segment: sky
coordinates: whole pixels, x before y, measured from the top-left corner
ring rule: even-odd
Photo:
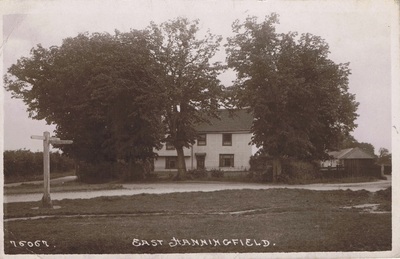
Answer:
[[[350,62],[349,91],[356,95],[356,101],[360,103],[358,110],[359,118],[355,121],[358,125],[353,134],[356,140],[373,144],[376,154],[381,146],[392,151],[392,135],[397,134],[392,120],[396,115],[391,112],[397,100],[393,95],[397,90],[392,82],[394,64],[392,58],[393,54],[396,23],[396,7],[393,1],[344,1],[340,0],[312,1],[300,1],[206,0],[202,1],[182,0],[161,0],[129,1],[125,0],[57,1],[3,1],[0,10],[2,10],[2,40],[3,76],[9,67],[20,58],[29,56],[29,50],[39,44],[47,48],[53,45],[60,46],[64,38],[73,37],[82,32],[108,32],[113,33],[115,29],[124,32],[134,29],[142,29],[149,25],[150,21],[161,23],[179,16],[191,19],[199,19],[202,33],[209,29],[211,33],[225,37],[233,36],[231,26],[236,19],[243,21],[247,16],[258,16],[260,21],[273,12],[279,13],[280,24],[276,27],[278,32],[296,31],[300,33],[311,33],[322,37],[331,46],[329,58],[338,63]],[[31,135],[41,135],[45,131],[52,132],[55,127],[44,122],[30,119],[22,100],[12,99],[10,93],[2,89],[3,107],[2,116],[4,120],[2,130],[4,137],[2,144],[4,150],[29,149],[33,151],[43,150],[41,141],[29,139]],[[222,82],[228,87],[234,79],[234,73],[228,72],[220,77]],[[225,53],[223,49],[215,58],[225,62]]]

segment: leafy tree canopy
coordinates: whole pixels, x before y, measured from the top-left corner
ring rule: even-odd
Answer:
[[[272,157],[278,158],[287,156],[302,159],[319,159],[327,157],[326,150],[334,148],[344,135],[348,135],[356,126],[354,122],[357,116],[356,111],[358,104],[355,100],[355,96],[348,92],[348,86],[349,64],[337,64],[328,58],[329,50],[328,44],[321,38],[308,33],[299,35],[297,32],[277,33],[274,26],[278,23],[278,15],[272,14],[259,23],[255,17],[249,17],[243,22],[236,21],[232,26],[235,36],[228,39],[227,50],[227,58],[228,66],[237,72],[237,79],[234,85],[237,105],[241,107],[248,107],[254,116],[252,131],[254,135],[251,142]]]
[[[171,143],[177,151],[178,159],[178,177],[184,177],[186,169],[183,152],[183,147],[188,147],[193,144],[197,136],[194,126],[200,122],[206,121],[206,118],[217,116],[217,112],[223,98],[223,88],[217,77],[222,68],[221,63],[211,63],[211,60],[218,50],[222,38],[207,32],[205,36],[201,38],[199,35],[199,20],[191,21],[184,18],[178,18],[161,24],[161,25],[152,24],[147,30],[149,34],[149,46],[157,63],[162,67],[162,72],[158,74],[166,93],[162,103],[163,113],[163,121],[166,131],[166,136],[165,141]]]
[[[160,125],[161,110],[154,104],[161,103],[163,98],[157,80],[153,75],[157,73],[158,68],[154,63],[146,41],[147,35],[144,31],[132,31],[128,33],[121,33],[116,31],[114,36],[107,33],[83,33],[73,38],[66,38],[61,45],[45,48],[40,45],[32,49],[30,57],[23,57],[10,67],[4,81],[6,89],[12,92],[14,98],[21,98],[28,107],[30,117],[37,119],[45,119],[47,123],[56,125],[55,135],[63,139],[74,139],[74,145],[64,145],[60,147],[64,152],[80,160],[89,162],[145,159],[154,155],[153,148],[158,148],[162,132]]]

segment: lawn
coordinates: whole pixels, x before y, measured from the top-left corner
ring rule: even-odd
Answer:
[[[151,253],[274,252],[359,251],[380,251],[391,250],[391,204],[389,191],[373,193],[365,191],[319,191],[287,189],[271,189],[269,190],[253,190],[180,193],[158,195],[154,194],[114,197],[103,197],[91,199],[53,201],[57,209],[31,209],[39,206],[39,202],[14,203],[4,204],[5,220],[4,226],[5,252],[10,254],[29,253],[57,254],[64,253],[72,254],[113,253]],[[370,213],[354,206],[364,204],[378,204],[377,209],[379,213]],[[21,220],[11,220],[22,217],[43,215],[52,216],[48,218]],[[18,243],[24,240],[31,243]]]

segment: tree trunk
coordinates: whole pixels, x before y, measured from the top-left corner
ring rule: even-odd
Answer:
[[[277,182],[279,176],[281,175],[282,171],[282,166],[281,159],[279,158],[274,158],[272,162],[273,162],[273,182]]]
[[[182,145],[181,147],[176,147],[177,153],[177,166],[178,172],[176,176],[176,180],[182,180],[186,179],[186,167],[184,153]]]

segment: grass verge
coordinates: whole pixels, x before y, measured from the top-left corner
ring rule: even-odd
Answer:
[[[70,181],[72,182],[59,183],[55,184],[51,184],[51,192],[66,192],[87,191],[104,190],[123,189],[122,184],[115,183],[97,184],[87,184],[76,181]],[[7,195],[20,194],[39,193],[43,193],[43,184],[33,184],[25,183],[27,184],[22,184],[18,186],[4,187],[4,194]]]
[[[38,181],[43,180],[43,172],[41,173],[33,173],[29,175],[16,175],[8,176],[4,178],[4,182],[5,184],[22,182],[31,181]],[[70,170],[72,171],[64,172],[51,172],[50,177],[52,179],[69,176],[74,176],[75,174],[75,170]]]
[[[31,209],[40,205],[36,202],[16,203],[4,204],[5,219],[4,228],[5,252],[9,254],[32,253],[55,254],[65,253],[78,254],[145,253],[262,252],[305,252],[328,251],[382,251],[391,249],[391,204],[389,191],[373,193],[365,191],[319,191],[284,189],[271,189],[269,190],[253,190],[181,193],[166,194],[160,195],[150,194],[116,197],[105,197],[83,200],[68,200],[54,201],[54,206],[61,206],[61,209]],[[354,206],[364,204],[379,204],[378,210],[388,210],[388,213],[372,214]],[[46,219],[7,221],[7,219],[40,215],[51,215],[56,217]],[[29,247],[19,245],[19,241],[31,241],[44,240],[50,247],[44,245]],[[268,246],[261,245],[263,240],[268,240]]]

